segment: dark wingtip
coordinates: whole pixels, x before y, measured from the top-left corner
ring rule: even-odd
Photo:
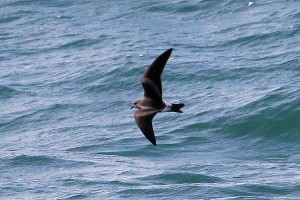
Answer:
[[[165,53],[171,54],[173,49],[174,48],[171,48],[167,50],[166,49]]]
[[[155,147],[156,145],[156,139],[155,138],[150,140],[149,140]]]
[[[143,133],[150,143],[151,142],[155,147],[156,145],[156,139],[154,133],[153,135],[151,134],[145,134],[143,131]]]
[[[167,50],[158,57],[160,57],[164,59],[166,63],[169,58],[172,52],[173,48],[171,48]]]

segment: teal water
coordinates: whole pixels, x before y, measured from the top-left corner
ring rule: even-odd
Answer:
[[[122,1],[10,0],[3,0],[0,6],[0,199],[300,199],[300,9],[300,0],[281,1],[235,1],[231,0],[211,1],[206,0],[192,1]],[[167,113],[157,115],[153,120],[158,146],[153,146],[147,141],[134,122],[133,112],[130,108],[132,102],[143,96],[143,89],[139,81],[144,70],[159,55],[168,48],[175,48],[163,74],[164,100],[171,102],[185,102],[184,114]]]

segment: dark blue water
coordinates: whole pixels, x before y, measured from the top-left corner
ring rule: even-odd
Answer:
[[[300,199],[300,9],[300,1],[235,1],[231,0],[213,1],[206,0],[192,1],[119,1],[13,0],[2,0],[0,7],[0,199]],[[142,97],[143,90],[139,81],[144,70],[159,55],[168,48],[174,48],[163,74],[163,93],[165,101],[186,103],[183,114],[171,113],[158,114],[153,121],[158,146],[152,146],[145,138],[136,125],[133,117],[134,111],[129,109],[133,101]]]

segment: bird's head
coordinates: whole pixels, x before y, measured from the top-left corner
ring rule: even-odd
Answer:
[[[131,109],[134,108],[140,109],[140,100],[135,101],[132,105],[131,108]]]

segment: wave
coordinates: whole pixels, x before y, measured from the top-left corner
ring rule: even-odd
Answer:
[[[194,183],[218,183],[223,181],[221,178],[210,176],[202,174],[188,173],[169,173],[165,174],[155,175],[148,176],[141,178],[144,180],[148,180],[167,183],[174,183],[178,184],[189,183],[189,184]]]
[[[0,24],[10,23],[11,22],[19,20],[21,17],[17,16],[12,16],[8,17],[0,18]]]
[[[146,6],[148,12],[151,12],[158,13],[156,12],[163,13],[184,14],[196,13],[197,14],[201,11],[203,10],[210,9],[219,5],[220,6],[225,6],[223,3],[206,0],[205,0],[198,3],[188,2],[183,3],[173,2],[166,2],[156,3],[150,4],[150,3],[146,5],[144,3],[144,6]]]
[[[68,43],[61,46],[60,49],[63,49],[76,48],[88,46],[89,47],[96,44],[101,43],[104,39],[101,37],[97,39],[81,39],[74,41]]]
[[[13,97],[15,95],[20,93],[21,92],[11,87],[7,86],[0,85],[0,100],[3,99],[5,99]]]
[[[58,166],[65,167],[76,165],[76,166],[83,165],[89,165],[93,164],[92,162],[88,161],[78,161],[66,159],[59,158],[54,156],[38,155],[18,155],[20,156],[16,156],[10,159],[3,159],[3,162],[10,166],[10,167],[14,167],[33,166],[47,166],[47,167],[51,166],[58,167]]]
[[[225,132],[235,137],[244,137],[246,136],[251,137],[274,138],[278,138],[282,141],[291,142],[297,142],[295,139],[300,137],[299,133],[300,127],[300,107],[299,90],[287,93],[281,92],[282,88],[281,88],[255,101],[230,112],[224,117],[219,119],[217,123],[221,124],[221,132]]]
[[[48,1],[30,0],[18,0],[8,3],[2,5],[5,6],[32,6],[33,4],[36,5],[40,5],[50,7],[69,7],[75,5],[75,3],[74,2],[64,1]]]
[[[22,132],[27,129],[32,129],[32,124],[46,124],[53,120],[56,122],[66,119],[71,115],[72,111],[72,110],[82,108],[86,106],[83,104],[71,104],[57,103],[51,105],[34,110],[31,109],[29,110],[18,111],[7,116],[5,121],[4,123],[0,123],[0,129],[7,131],[15,130],[17,132]]]
[[[269,46],[277,41],[281,38],[284,39],[284,38],[297,37],[295,36],[299,34],[300,29],[294,28],[296,29],[274,29],[266,30],[258,32],[248,33],[241,34],[238,32],[229,39],[224,41],[217,41],[212,43],[210,47],[225,47],[229,46],[246,47],[255,47],[263,45],[265,45]],[[232,28],[228,28],[230,29],[220,30],[219,34],[224,34],[227,32],[232,32]],[[243,26],[256,26],[256,22],[252,24],[247,24]],[[243,27],[239,27],[239,29],[243,29]]]
[[[33,165],[50,165],[48,164],[53,163],[57,160],[54,158],[52,158],[48,156],[36,156],[20,155],[21,156],[17,156],[11,159],[10,160],[10,164],[14,166]]]
[[[175,141],[180,141],[186,145],[202,144],[203,145],[209,144],[210,139],[218,137],[216,134],[231,138],[238,139],[252,140],[259,143],[273,140],[293,144],[300,140],[299,130],[300,132],[300,108],[299,89],[292,90],[291,88],[281,87],[269,92],[263,96],[243,105],[235,105],[238,106],[227,110],[212,108],[211,110],[192,115],[183,115],[180,119],[186,123],[176,127],[167,129],[174,134],[178,133]],[[187,137],[182,137],[182,131],[190,136]],[[191,105],[193,110],[193,107],[197,107],[197,105]],[[198,135],[200,131],[202,135]]]
[[[172,11],[174,13],[192,13],[198,11],[200,9],[199,6],[195,5],[177,4],[167,5],[162,5],[164,4],[159,5],[155,4],[157,5],[150,6],[147,10],[149,12],[168,12]]]

